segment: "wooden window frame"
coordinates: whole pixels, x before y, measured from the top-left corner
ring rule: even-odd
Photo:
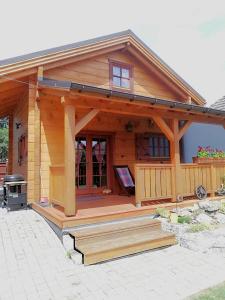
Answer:
[[[133,92],[134,85],[133,80],[133,66],[129,64],[122,62],[109,59],[109,77],[110,87],[113,91],[114,90],[125,92]],[[129,76],[130,86],[129,88],[118,87],[113,84],[113,66],[119,67],[120,68],[124,68],[129,70],[130,78]],[[119,77],[122,78],[124,77]]]
[[[165,135],[161,133],[152,133],[148,132],[150,133],[139,134],[141,133],[137,134],[136,133],[135,139],[136,149],[136,159],[139,161],[169,161],[171,159],[170,150],[170,142],[168,141],[168,146],[169,154],[168,158],[167,156],[149,156],[143,159],[142,160],[139,156],[138,158],[137,147],[138,147],[137,140],[138,136],[142,135],[143,137],[144,135],[148,136],[149,139],[151,137],[149,136],[154,136],[158,137],[158,142],[161,136],[162,137],[168,140]],[[160,147],[158,144],[158,151]]]

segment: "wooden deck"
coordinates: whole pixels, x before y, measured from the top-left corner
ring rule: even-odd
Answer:
[[[168,209],[172,209],[176,207],[183,207],[192,206],[199,201],[195,199],[191,200],[186,200],[178,204],[167,201],[159,200],[148,202],[148,205],[137,208],[134,203],[135,203],[134,197],[130,197],[114,195],[109,195],[100,198],[102,199],[86,200],[83,201],[81,200],[78,201],[78,209],[76,215],[71,217],[67,217],[64,212],[63,208],[57,205],[53,207],[43,207],[36,203],[32,203],[32,208],[39,213],[55,224],[60,228],[68,228],[83,225],[116,220],[149,215],[154,213],[156,208],[160,207],[164,207]],[[224,197],[213,197],[207,199],[214,200],[218,200]]]

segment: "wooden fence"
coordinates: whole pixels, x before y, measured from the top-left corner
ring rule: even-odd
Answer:
[[[50,167],[50,185],[49,198],[52,203],[57,204],[63,207],[64,207],[64,191],[65,187],[64,180],[65,180],[64,173],[64,166],[61,165],[57,166],[53,166],[55,165],[51,166]]]
[[[176,198],[177,193],[183,196],[193,196],[195,193],[195,189],[198,185],[202,185],[206,188],[207,192],[213,195],[219,187],[223,181],[223,177],[225,176],[225,164],[181,164],[179,173],[180,179],[179,193],[176,189],[174,165],[170,164],[135,164],[136,202],[140,203],[144,201],[173,198]]]

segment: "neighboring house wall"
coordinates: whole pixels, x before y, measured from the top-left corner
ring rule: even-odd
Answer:
[[[187,163],[191,163],[192,161],[192,157],[196,156],[198,146],[205,146],[203,147],[209,146],[213,148],[217,148],[225,151],[225,129],[221,126],[217,125],[207,124],[194,123],[188,130],[183,139],[184,151],[184,156],[183,154],[184,162]]]

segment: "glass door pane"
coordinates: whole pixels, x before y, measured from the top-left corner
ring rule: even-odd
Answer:
[[[107,138],[95,137],[97,138],[92,138],[92,183],[94,188],[105,187],[107,186]]]
[[[85,188],[87,184],[87,141],[85,137],[78,137],[75,142],[76,156],[76,186],[79,188]]]

